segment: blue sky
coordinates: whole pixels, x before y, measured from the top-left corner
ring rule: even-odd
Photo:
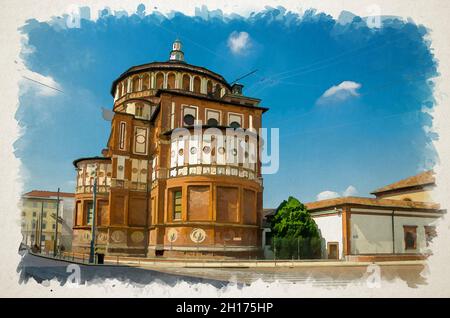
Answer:
[[[112,108],[113,99],[109,92],[112,81],[130,66],[168,59],[172,41],[178,36],[182,41],[186,62],[203,66],[223,75],[230,82],[245,73],[257,69],[256,73],[242,80],[245,94],[262,99],[262,105],[271,108],[263,117],[263,126],[280,128],[280,167],[278,173],[264,176],[264,207],[275,207],[290,194],[305,202],[314,201],[320,192],[323,197],[348,194],[367,196],[371,190],[430,168],[436,160],[434,150],[427,145],[432,140],[422,126],[431,124],[431,118],[423,109],[433,107],[432,86],[427,80],[436,74],[436,63],[424,38],[427,31],[423,26],[393,18],[385,19],[381,28],[369,28],[361,18],[355,17],[346,23],[309,10],[302,17],[276,8],[253,14],[247,19],[237,16],[191,17],[175,13],[168,18],[158,14],[145,15],[141,13],[132,15],[106,13],[96,21],[82,19],[80,28],[68,28],[64,18],[55,18],[49,22],[28,21],[21,31],[29,38],[24,46],[23,59],[28,71],[23,71],[24,77],[17,119],[25,129],[23,135],[16,143],[16,155],[23,161],[26,190],[37,189],[74,191],[75,176],[72,161],[78,157],[98,155],[106,145],[111,123],[102,119],[101,108]],[[56,91],[35,83],[30,78],[60,89]]]

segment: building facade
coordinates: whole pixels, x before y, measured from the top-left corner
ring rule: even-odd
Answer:
[[[345,197],[308,203],[307,207],[319,228],[323,239],[323,258],[356,260],[391,259],[415,259],[422,258],[431,253],[430,243],[436,234],[436,224],[445,211],[441,210],[439,205],[432,201],[431,192],[435,185],[433,171],[428,171],[383,187],[372,192],[377,198],[351,197]]]
[[[57,192],[37,190],[33,190],[24,194],[21,201],[22,207],[21,223],[22,243],[30,247],[39,246],[41,251],[48,252],[53,251],[54,245],[54,241],[56,237],[56,222],[58,195]],[[65,251],[71,251],[72,239],[72,234],[74,203],[74,193],[59,192],[58,221],[58,246]]]
[[[92,222],[95,218],[96,235],[95,240],[98,253],[118,255],[190,257],[215,256],[247,257],[260,253],[260,217],[262,209],[262,183],[257,132],[261,127],[262,115],[267,109],[259,106],[260,100],[244,96],[240,84],[231,85],[220,75],[205,68],[185,63],[181,42],[174,41],[168,62],[157,62],[131,67],[113,82],[111,90],[114,100],[111,133],[102,157],[83,158],[73,161],[77,171],[76,202],[73,247],[80,252],[88,254]],[[93,200],[94,181],[97,182],[95,204]]]
[[[414,176],[410,177],[388,185],[373,191],[375,198],[363,197],[343,197],[312,202],[305,204],[312,217],[318,226],[322,240],[322,258],[328,259],[369,261],[377,260],[412,259],[422,259],[431,253],[430,243],[436,235],[436,224],[445,212],[432,199],[432,190],[436,186],[433,171],[427,171]],[[277,211],[273,209],[265,209],[263,221],[266,225],[264,232],[263,246],[266,258],[274,258],[270,246],[271,235],[270,230],[270,220]]]

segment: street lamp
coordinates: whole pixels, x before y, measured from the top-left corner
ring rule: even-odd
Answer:
[[[96,212],[96,206],[97,176],[97,165],[96,163],[90,173],[92,177],[93,176],[94,180],[93,187],[93,205],[92,212],[91,237],[90,248],[89,263],[95,263],[95,234]]]
[[[58,231],[59,213],[60,194],[60,188],[58,188],[57,195],[57,201],[56,212],[55,231],[55,239],[54,241],[53,254],[55,258],[57,254],[58,244]]]

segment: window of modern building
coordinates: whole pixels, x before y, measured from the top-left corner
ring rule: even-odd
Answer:
[[[44,221],[42,224],[42,229],[45,230],[46,228],[46,224]]]
[[[56,224],[52,224],[52,229],[56,229]]]
[[[173,220],[181,220],[182,206],[182,193],[181,189],[177,189],[172,191],[172,195],[173,199],[172,203],[173,207]]]
[[[93,213],[93,202],[87,202],[86,206],[87,210],[87,223],[88,225],[92,225]]]
[[[32,215],[34,217],[38,216],[37,215],[37,212],[34,211]]]
[[[405,250],[417,249],[417,226],[404,226],[404,238]]]

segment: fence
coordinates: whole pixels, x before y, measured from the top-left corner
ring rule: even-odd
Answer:
[[[301,237],[293,238],[285,238],[273,237],[272,240],[271,248],[274,254],[274,258],[282,260],[299,259],[316,259],[321,258],[321,238],[305,238]]]

